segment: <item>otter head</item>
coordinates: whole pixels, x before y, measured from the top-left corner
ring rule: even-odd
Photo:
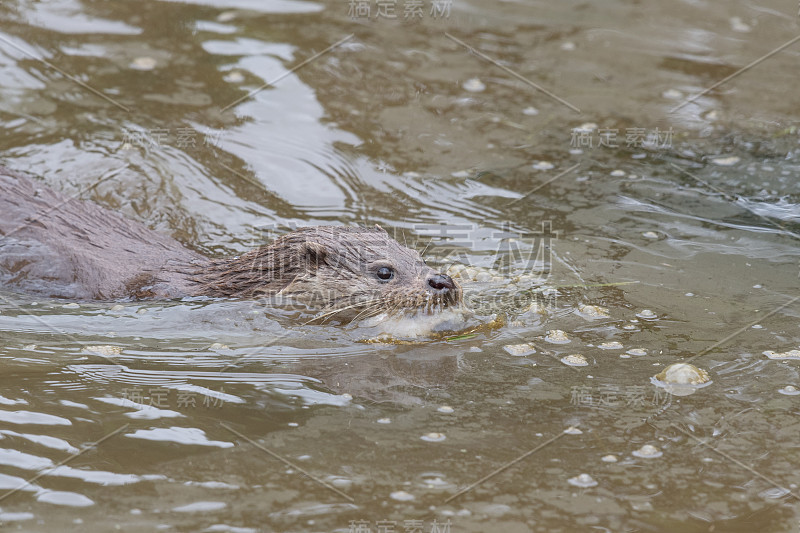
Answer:
[[[339,319],[363,318],[384,313],[432,313],[461,304],[462,294],[460,286],[448,276],[428,267],[418,252],[402,245],[393,239],[381,227],[361,228],[318,226],[298,229],[280,238],[260,251],[264,262],[261,270],[266,276],[259,293],[285,295],[304,302],[311,307],[324,310],[323,316]]]

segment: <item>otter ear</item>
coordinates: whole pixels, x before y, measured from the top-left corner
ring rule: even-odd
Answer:
[[[304,241],[301,252],[306,262],[307,266],[311,269],[316,269],[325,262],[328,253],[326,248],[321,243],[312,241]]]

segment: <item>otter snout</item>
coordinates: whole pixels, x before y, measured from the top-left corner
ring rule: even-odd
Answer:
[[[428,278],[427,283],[430,288],[437,292],[445,292],[448,290],[456,290],[456,285],[452,278],[446,274],[436,273]]]

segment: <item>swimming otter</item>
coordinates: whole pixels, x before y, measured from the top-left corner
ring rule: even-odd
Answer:
[[[40,186],[24,175],[0,166],[0,284],[51,297],[104,300],[125,299],[164,299],[194,296],[255,298],[265,296],[288,296],[339,318],[346,316],[368,316],[401,310],[428,313],[460,305],[462,300],[461,288],[448,276],[437,272],[425,264],[419,253],[401,245],[380,228],[358,228],[323,226],[300,228],[279,238],[271,244],[232,258],[212,259],[190,250],[177,241],[93,203],[70,198],[45,186]]]

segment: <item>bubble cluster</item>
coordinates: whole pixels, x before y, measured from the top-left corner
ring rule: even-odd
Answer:
[[[781,360],[782,359],[800,359],[800,350],[795,349],[780,353],[775,351],[769,350],[763,352],[763,356],[764,355],[771,359]]]
[[[511,355],[517,357],[521,357],[536,353],[535,347],[530,343],[524,343],[520,344],[515,344],[502,346],[504,350]]]
[[[586,357],[580,354],[572,354],[561,358],[561,362],[569,366],[581,367],[590,365]]]
[[[583,473],[575,477],[571,478],[567,480],[569,484],[577,487],[584,488],[590,488],[598,485],[598,482],[592,478],[589,474]]]
[[[547,342],[554,344],[565,344],[571,342],[571,340],[564,331],[560,330],[549,330],[546,335],[544,339]]]
[[[636,450],[631,453],[636,457],[645,458],[656,458],[662,456],[663,452],[654,446],[647,444]]]

